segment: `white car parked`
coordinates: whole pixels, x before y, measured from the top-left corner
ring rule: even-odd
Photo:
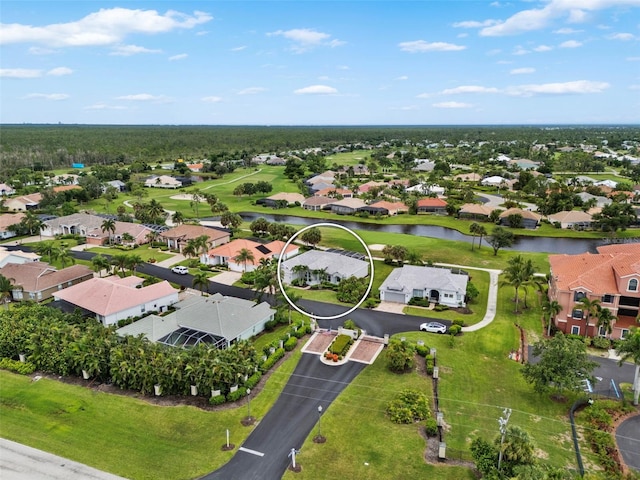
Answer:
[[[423,331],[433,333],[439,333],[443,334],[446,333],[447,329],[446,325],[436,322],[431,322],[427,323],[424,323],[420,325],[420,330]]]
[[[185,266],[178,265],[171,268],[171,271],[174,273],[182,275],[187,274],[189,273],[188,268]]]

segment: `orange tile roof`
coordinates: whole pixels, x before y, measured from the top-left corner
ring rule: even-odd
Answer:
[[[209,250],[208,255],[210,257],[217,256],[232,259],[237,256],[242,249],[246,249],[252,252],[254,259],[251,263],[254,265],[258,265],[261,259],[269,259],[276,255],[280,254],[284,246],[284,242],[274,241],[267,244],[263,244],[249,240],[243,239],[237,239],[231,242]],[[265,253],[259,250],[258,247],[266,247],[269,251],[269,253]],[[287,250],[287,253],[298,248],[291,244]]]
[[[447,206],[447,202],[439,198],[423,198],[417,201],[417,207],[445,207]]]
[[[73,190],[78,189],[82,189],[82,187],[78,185],[62,185],[64,186],[59,186],[53,187],[53,191],[57,193],[65,191]]]
[[[160,233],[160,236],[166,238],[184,238],[184,240],[194,239],[202,235],[206,235],[211,240],[218,240],[227,237],[231,234],[225,231],[200,225],[195,225],[183,224]]]

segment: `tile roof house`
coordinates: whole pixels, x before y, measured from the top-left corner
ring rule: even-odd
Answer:
[[[334,179],[335,181],[336,172],[329,170],[322,173],[316,175],[306,180],[305,183],[310,186],[315,185],[321,183],[333,184]]]
[[[511,215],[520,215],[522,219],[522,228],[536,229],[539,224],[542,216],[534,212],[528,210],[524,210],[519,208],[510,208],[501,213],[499,217],[500,219],[500,224],[506,226],[511,226],[510,221]]]
[[[314,196],[319,197],[327,197],[335,199],[340,196],[343,198],[353,198],[354,195],[352,191],[348,189],[332,187],[328,187],[330,188],[325,188],[314,192]]]
[[[161,312],[178,301],[178,290],[172,287],[167,280],[146,286],[142,286],[144,279],[133,276],[121,278],[116,276],[101,278],[93,278],[87,281],[54,293],[54,298],[95,314],[96,319],[106,326],[114,324],[123,319],[140,316],[152,311]]]
[[[133,243],[140,245],[148,242],[147,235],[153,230],[143,225],[134,223],[115,221],[115,232],[103,231],[102,226],[106,218],[85,213],[77,213],[71,215],[55,218],[44,222],[45,228],[42,233],[43,235],[50,236],[70,234],[77,234],[85,237],[88,244],[97,245],[101,245],[107,242],[110,238],[116,243],[123,243],[123,236],[126,232],[134,238]]]
[[[360,208],[366,206],[365,202],[359,199],[355,198],[345,198],[341,200],[337,200],[328,205],[331,210],[331,213],[342,214],[354,214]]]
[[[273,320],[276,311],[265,301],[256,305],[255,301],[226,296],[217,293],[210,296],[193,296],[174,304],[176,310],[162,317],[152,314],[117,330],[116,333],[121,336],[130,335],[134,336],[143,335],[151,341],[173,346],[187,348],[202,343],[213,345],[219,348],[225,348],[238,341],[250,339],[264,330],[266,322]]]
[[[39,193],[35,193],[33,194],[26,195],[15,197],[11,197],[4,201],[4,205],[7,210],[12,211],[21,211],[32,210],[37,209],[43,196]]]
[[[0,214],[0,239],[5,239],[10,238],[16,236],[16,233],[10,230],[9,227],[13,225],[19,224],[21,220],[25,217],[25,213],[17,213],[13,214]]]
[[[469,278],[467,274],[455,273],[448,269],[422,266],[404,265],[403,267],[394,269],[380,286],[380,299],[383,301],[406,304],[414,297],[428,299],[433,302],[455,307],[465,306],[466,289]]]
[[[312,197],[306,198],[302,205],[305,210],[309,210],[316,211],[327,209],[330,204],[334,202],[334,199],[328,197],[316,196]]]
[[[495,208],[487,206],[486,205],[478,204],[467,203],[467,204],[462,205],[458,213],[460,219],[464,219],[486,221],[488,220],[491,213]]]
[[[62,290],[92,279],[94,275],[92,270],[83,265],[75,265],[59,270],[43,262],[36,261],[20,264],[10,263],[0,268],[0,274],[10,279],[15,287],[11,295],[15,301],[30,300],[39,302],[47,299]]]
[[[591,227],[593,222],[591,214],[578,210],[573,210],[569,211],[561,211],[547,216],[548,220],[552,223],[560,223],[561,228],[579,230]]]
[[[236,239],[224,245],[211,249],[207,254],[203,254],[200,259],[201,263],[209,265],[227,265],[231,271],[239,272],[252,271],[260,265],[260,261],[273,259],[277,260],[281,254],[286,242],[278,241],[274,241],[264,244],[245,239]],[[253,256],[253,260],[242,263],[238,263],[233,259],[244,249],[250,251]],[[290,244],[284,254],[283,259],[287,258],[298,253],[298,245]]]
[[[230,232],[227,230],[196,225],[183,224],[160,233],[159,238],[167,243],[168,248],[173,249],[177,249],[180,253],[189,240],[195,239],[201,236],[207,236],[208,240],[207,244],[209,249],[228,243],[230,240]]]
[[[284,203],[285,201],[287,205],[303,204],[305,198],[303,194],[297,193],[281,192],[259,200],[255,203],[265,205],[271,207],[276,207],[280,202]]]
[[[313,193],[320,191],[331,189],[335,190],[337,188],[333,183],[329,182],[319,181],[319,182],[311,184],[309,184],[309,190]]]
[[[607,332],[597,327],[597,318],[590,318],[587,332],[586,315],[580,302],[580,298],[598,299],[602,308],[607,308],[617,319],[613,322],[611,338],[617,339],[624,338],[632,327],[637,326],[636,319],[640,313],[640,244],[598,246],[598,254],[587,253],[575,255],[549,255],[550,266],[549,299],[557,301],[563,308],[554,320],[555,326],[564,333],[594,336],[606,336]]]
[[[297,280],[303,280],[305,284],[314,285],[326,281],[330,283],[337,284],[342,280],[353,276],[357,278],[363,278],[369,275],[369,262],[340,253],[317,250],[310,250],[301,254],[285,260],[281,264],[281,270],[283,274],[283,282],[290,284]]]
[[[11,186],[5,183],[0,183],[0,196],[9,196],[15,194],[15,189]]]
[[[366,193],[373,188],[377,187],[381,187],[385,188],[388,186],[387,183],[383,182],[374,181],[370,181],[365,183],[358,186],[358,192],[361,193]]]
[[[447,203],[445,200],[438,198],[423,198],[418,200],[416,205],[417,209],[417,213],[423,213],[444,214],[448,213],[446,212]]]
[[[585,203],[595,198],[595,206],[599,207],[603,207],[612,203],[611,199],[604,196],[598,196],[590,194],[587,192],[581,192],[576,195]]]
[[[372,215],[377,215],[377,214],[389,216],[393,216],[402,213],[407,213],[409,209],[407,205],[401,202],[390,202],[383,200],[381,200],[365,206],[358,209],[359,212],[367,212]]]
[[[4,247],[0,246],[0,267],[3,267],[8,264],[21,264],[31,262],[36,262],[40,260],[41,256],[33,252],[27,252],[20,250],[8,250]]]

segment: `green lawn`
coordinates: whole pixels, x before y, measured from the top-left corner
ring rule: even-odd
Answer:
[[[237,451],[223,452],[220,447],[226,442],[226,429],[230,430],[230,441],[238,447],[252,430],[242,426],[240,420],[247,414],[246,405],[210,412],[191,407],[158,407],[137,398],[108,394],[47,379],[34,382],[31,378],[0,371],[0,403],[2,415],[0,433],[2,437],[53,453],[127,478],[156,480],[161,479],[171,480],[196,478],[220,467],[234,455]],[[264,416],[275,401],[300,357],[297,351],[268,380],[264,388],[251,401],[251,413],[259,419]]]
[[[129,250],[121,250],[117,248],[111,248],[107,246],[101,247],[93,247],[86,250],[87,251],[93,253],[105,255],[134,255],[132,254],[139,255],[145,262],[152,258],[159,262],[173,257],[173,254],[162,252],[157,249],[152,249],[146,244],[135,249]]]

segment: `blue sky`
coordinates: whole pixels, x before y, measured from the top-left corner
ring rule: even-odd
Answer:
[[[640,123],[640,0],[448,1],[190,1],[143,1],[139,2],[3,0],[0,22],[0,123],[297,125],[338,125],[547,124]]]

